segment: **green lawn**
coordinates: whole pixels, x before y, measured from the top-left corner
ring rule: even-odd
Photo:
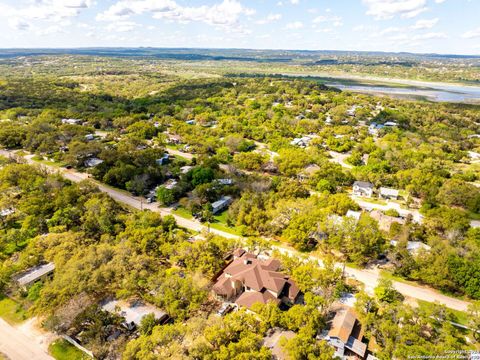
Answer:
[[[227,211],[225,211],[214,217],[215,221],[210,224],[211,228],[231,234],[240,236],[242,234],[238,228],[229,227],[226,222],[227,215]],[[185,208],[180,205],[177,209],[172,211],[172,213],[186,219],[193,219],[193,217],[189,211]]]
[[[59,167],[65,166],[66,164],[62,162],[56,162],[44,159],[43,157],[36,155],[33,158],[32,156],[32,160],[39,163],[50,166]]]
[[[190,212],[185,208],[181,206],[180,205],[177,209],[172,211],[172,213],[186,219],[192,219],[193,217]]]
[[[13,300],[3,295],[0,295],[0,317],[12,325],[20,323],[28,318],[26,312],[20,304]]]
[[[211,223],[211,228],[212,228],[229,233],[235,235],[241,235],[241,231],[237,228],[228,226],[227,221],[228,211],[226,210],[224,211],[218,215],[214,216],[215,222]]]
[[[235,235],[241,236],[241,235],[240,231],[235,228],[231,227],[228,226],[228,225],[216,222],[210,224],[210,227],[217,230],[225,232],[230,234]]]
[[[387,270],[381,269],[380,272],[381,276],[390,280],[400,282],[414,286],[419,286],[419,284],[414,281],[408,280],[403,278],[399,276],[394,275],[394,274]],[[452,295],[446,294],[450,296]]]
[[[63,339],[60,339],[55,341],[49,345],[49,352],[55,359],[60,360],[84,360],[91,359],[91,357],[87,355]]]
[[[480,220],[480,213],[476,213],[469,211],[468,213],[471,220]]]
[[[369,203],[381,205],[387,205],[387,203],[386,201],[382,199],[374,198],[361,197],[361,201],[362,200]]]

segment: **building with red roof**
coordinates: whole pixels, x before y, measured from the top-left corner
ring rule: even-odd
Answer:
[[[275,259],[262,260],[255,255],[242,249],[237,249],[234,253],[234,259],[224,270],[217,280],[213,287],[213,291],[218,298],[227,301],[233,301],[237,304],[249,308],[255,303],[259,302],[265,304],[271,302],[289,304],[295,303],[300,293],[299,289],[293,280],[283,273],[279,272],[280,262]]]

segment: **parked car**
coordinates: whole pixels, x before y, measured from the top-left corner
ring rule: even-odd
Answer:
[[[217,315],[222,316],[224,316],[230,312],[234,309],[234,305],[230,303],[223,303],[220,309],[218,310]]]

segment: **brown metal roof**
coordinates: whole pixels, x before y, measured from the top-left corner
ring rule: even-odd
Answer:
[[[355,324],[356,318],[354,314],[350,311],[345,309],[341,309],[343,310],[338,311],[335,316],[330,330],[328,334],[331,337],[335,337],[339,339],[344,343],[348,343],[347,342],[353,330]]]

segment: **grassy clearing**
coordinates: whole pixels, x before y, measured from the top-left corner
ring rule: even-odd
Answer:
[[[44,159],[44,158],[38,155],[36,155],[31,158],[31,159],[37,163],[43,164],[48,166],[57,167],[57,168],[62,167],[66,165],[66,163],[60,162],[56,162]]]
[[[450,309],[446,309],[449,314],[453,315],[454,319],[453,321],[457,323],[466,326],[470,325],[469,324],[469,315],[466,313],[461,311]],[[420,308],[428,309],[432,307],[433,305],[432,303],[422,300],[417,300],[417,302]]]
[[[480,220],[480,213],[476,213],[469,211],[468,214],[471,220]]]
[[[173,144],[170,144],[166,145],[166,147],[167,149],[178,150],[180,149],[180,145]]]
[[[415,286],[419,286],[419,284],[413,281],[410,281],[403,278],[395,275],[389,271],[381,269],[380,272],[381,277],[388,279],[392,281],[403,282],[401,283],[409,284]]]
[[[387,202],[381,199],[376,198],[372,198],[362,197],[360,199],[363,201],[374,204],[381,205],[387,205]]]
[[[238,229],[230,227],[228,225],[220,223],[211,223],[210,226],[211,228],[228,233],[234,235],[242,236],[241,235],[241,233]]]
[[[20,323],[27,319],[27,313],[23,308],[21,304],[3,295],[0,295],[0,317],[9,323],[13,325]]]
[[[186,219],[193,219],[193,217],[189,211],[185,208],[181,206],[180,205],[177,209],[172,211],[172,213]]]
[[[241,231],[237,228],[228,226],[227,221],[228,211],[226,210],[224,211],[218,215],[214,216],[215,222],[211,223],[211,228],[212,228],[229,233],[235,235],[241,235]]]
[[[87,360],[92,358],[90,357],[63,339],[60,339],[55,341],[49,345],[49,353],[57,360]]]

